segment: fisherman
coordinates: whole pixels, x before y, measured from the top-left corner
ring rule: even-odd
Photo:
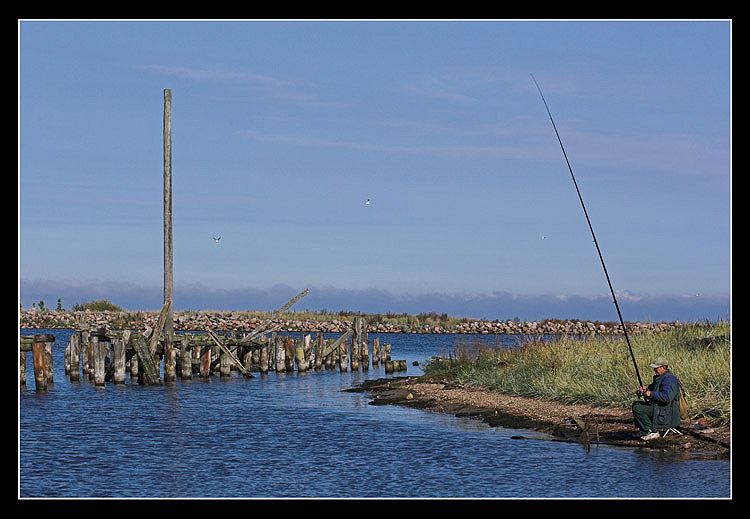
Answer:
[[[648,366],[654,369],[655,374],[652,383],[648,386],[641,386],[637,392],[638,395],[644,397],[644,401],[636,401],[631,405],[635,424],[639,431],[637,435],[643,440],[652,440],[660,437],[659,430],[665,430],[679,426],[681,422],[679,404],[680,384],[677,378],[669,369],[667,359],[659,357]]]

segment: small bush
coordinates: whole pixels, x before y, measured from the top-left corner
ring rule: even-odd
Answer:
[[[122,308],[107,300],[97,300],[90,302],[83,302],[79,304],[74,305],[73,310],[78,311],[83,311],[87,310],[94,311],[112,311],[119,312],[123,311]]]

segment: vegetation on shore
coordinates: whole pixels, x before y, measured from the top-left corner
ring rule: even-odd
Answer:
[[[623,336],[592,335],[582,338],[563,337],[554,341],[530,340],[511,347],[479,341],[456,340],[453,350],[440,359],[433,359],[424,366],[425,377],[479,386],[502,393],[574,404],[581,403],[606,407],[629,407],[636,397],[638,382],[632,360]],[[657,357],[667,357],[671,369],[681,382],[688,393],[690,421],[705,420],[714,427],[729,426],[731,409],[731,326],[728,322],[686,324],[666,331],[652,332],[647,331],[629,337],[644,385],[649,385],[654,374],[648,364]]]

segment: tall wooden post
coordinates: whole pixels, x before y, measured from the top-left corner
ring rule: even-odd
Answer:
[[[164,174],[164,201],[163,205],[164,213],[164,303],[171,302],[164,328],[165,335],[164,352],[164,381],[175,381],[175,355],[172,347],[173,343],[173,251],[172,224],[172,152],[171,129],[171,89],[164,89]]]

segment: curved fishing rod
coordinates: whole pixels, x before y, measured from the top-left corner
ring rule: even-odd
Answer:
[[[633,351],[631,346],[623,318],[604,262],[592,225],[587,212],[571,166],[559,134],[543,94],[533,74],[530,75],[535,84],[539,92],[551,122],[559,143],[572,179],[595,245],[615,306],[624,334],[626,341],[633,363],[640,387],[644,387]]]

